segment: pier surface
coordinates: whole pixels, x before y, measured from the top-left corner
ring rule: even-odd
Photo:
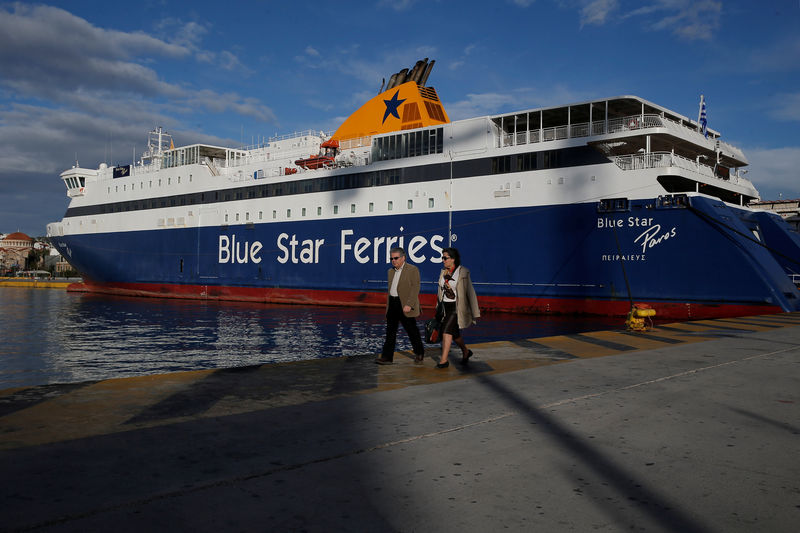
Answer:
[[[0,395],[0,530],[89,531],[546,531],[795,532],[800,521],[800,313],[668,324],[642,334],[610,331],[471,345],[475,355],[467,368],[459,364],[437,370],[438,348],[429,348],[424,365],[414,365],[412,353],[396,353],[394,366],[374,365],[374,355],[5,390]]]

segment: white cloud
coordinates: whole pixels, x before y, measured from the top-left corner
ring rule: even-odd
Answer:
[[[618,0],[593,0],[581,9],[580,25],[582,27],[586,25],[604,25],[610,13],[618,8]]]
[[[403,11],[407,10],[413,6],[418,0],[381,0],[377,5],[384,7],[389,7],[397,11]]]
[[[784,199],[800,198],[800,172],[797,167],[800,162],[800,147],[784,147],[786,148],[766,149],[750,148],[745,151],[750,162],[749,171],[746,177],[752,181],[759,190],[763,199],[768,200],[778,199],[779,195]]]
[[[585,101],[589,95],[570,90],[562,86],[553,86],[546,89],[527,87],[501,93],[493,92],[468,94],[466,99],[454,103],[445,102],[445,108],[451,121],[469,118],[477,116],[513,112],[536,107],[546,107],[560,105],[569,102]]]
[[[163,41],[178,45],[192,51],[201,51],[200,43],[208,32],[208,28],[196,22],[191,22],[185,23],[178,19],[172,18],[162,18],[157,22],[156,30]]]
[[[169,42],[140,32],[127,33],[93,26],[87,21],[55,7],[15,5],[0,8],[0,63],[3,67],[0,85],[0,158],[3,162],[3,171],[35,172],[56,174],[74,162],[76,146],[82,152],[77,155],[85,165],[93,166],[100,162],[132,161],[134,145],[141,154],[147,132],[155,125],[162,125],[176,133],[176,143],[206,142],[229,145],[234,143],[195,132],[205,113],[224,113],[243,116],[267,123],[277,122],[273,111],[258,99],[209,89],[198,89],[163,79],[152,66],[160,60],[210,62],[221,69],[247,71],[236,55],[227,51],[203,51],[198,44],[205,29],[193,23],[181,26],[173,21],[164,25],[172,29],[173,40]]]
[[[679,37],[690,40],[709,40],[713,38],[713,33],[719,28],[722,11],[722,2],[718,0],[650,0],[644,5],[625,11],[618,0],[579,0],[581,27],[588,25],[604,25],[612,21],[624,21],[630,19],[635,19],[645,26],[654,30],[669,31]]]
[[[776,120],[781,121],[800,121],[800,93],[785,93],[776,95],[773,101],[774,105],[773,109],[769,111],[769,115]]]
[[[163,125],[174,135],[177,144],[189,144],[203,142],[218,145],[234,145],[232,141],[191,131],[180,121],[152,108],[147,102],[141,102],[132,114],[120,111],[116,114],[110,112],[116,103],[110,102],[107,106],[95,112],[61,109],[22,104],[15,104],[0,108],[0,153],[4,171],[22,171],[46,173],[55,176],[74,162],[76,155],[84,166],[94,167],[100,162],[114,163],[132,161],[134,146],[140,156],[148,133],[156,123]]]
[[[244,98],[235,93],[230,93],[220,94],[216,92],[208,90],[200,90],[192,93],[187,99],[187,103],[190,107],[197,106],[204,108],[216,113],[222,113],[230,111],[243,116],[253,117],[264,122],[276,122],[276,117],[270,108],[260,103],[260,101],[254,98]]]
[[[795,72],[800,70],[800,35],[795,34],[780,38],[763,46],[757,47],[742,56],[735,56],[735,68],[759,73],[766,72]]]
[[[86,21],[58,8],[45,6],[30,6],[15,4],[12,11],[0,8],[0,64],[4,65],[0,84],[19,98],[38,98],[62,105],[76,104],[76,94],[82,95],[80,100],[91,108],[102,107],[105,101],[112,99],[122,104],[126,98],[163,98],[177,101],[198,96],[194,92],[180,85],[165,81],[146,63],[156,58],[185,59],[195,51],[198,60],[217,64],[221,69],[246,71],[235,55],[227,51],[217,52],[202,51],[188,38],[177,39],[187,44],[170,43],[139,32],[128,33],[95,27]],[[194,35],[202,33],[194,23],[190,23],[186,32]],[[232,108],[241,107],[244,102],[233,102]],[[71,35],[81,35],[78,39],[64,38]]]
[[[712,0],[660,0],[661,7],[668,12],[675,13],[663,17],[652,24],[654,29],[664,29],[672,31],[676,35],[692,40],[710,40],[714,31],[719,27],[719,21],[723,3]]]

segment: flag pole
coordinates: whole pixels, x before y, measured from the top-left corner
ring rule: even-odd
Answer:
[[[702,133],[706,138],[708,137],[707,126],[707,116],[704,95],[701,94],[699,113],[698,120],[698,132]]]
[[[704,101],[704,96],[702,93],[700,96],[700,100],[698,112],[697,125],[697,131],[700,132],[701,130],[701,126],[702,112]]]

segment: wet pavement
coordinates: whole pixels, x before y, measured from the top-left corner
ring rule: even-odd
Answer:
[[[449,369],[435,369],[438,349],[431,347],[423,365],[415,365],[412,353],[397,353],[394,366],[374,365],[374,355],[3,390],[0,397],[0,530],[114,531],[169,530],[220,531],[492,531],[502,529],[548,531],[796,531],[800,509],[800,313],[667,324],[644,333],[608,331],[469,345],[476,353],[467,367],[454,352]]]

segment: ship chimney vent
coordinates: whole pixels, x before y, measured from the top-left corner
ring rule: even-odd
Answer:
[[[430,60],[425,58],[416,62],[414,66],[410,70],[405,68],[391,76],[384,90],[382,84],[382,92],[393,88],[409,81],[413,81],[419,85],[424,87],[432,69],[435,60]]]

